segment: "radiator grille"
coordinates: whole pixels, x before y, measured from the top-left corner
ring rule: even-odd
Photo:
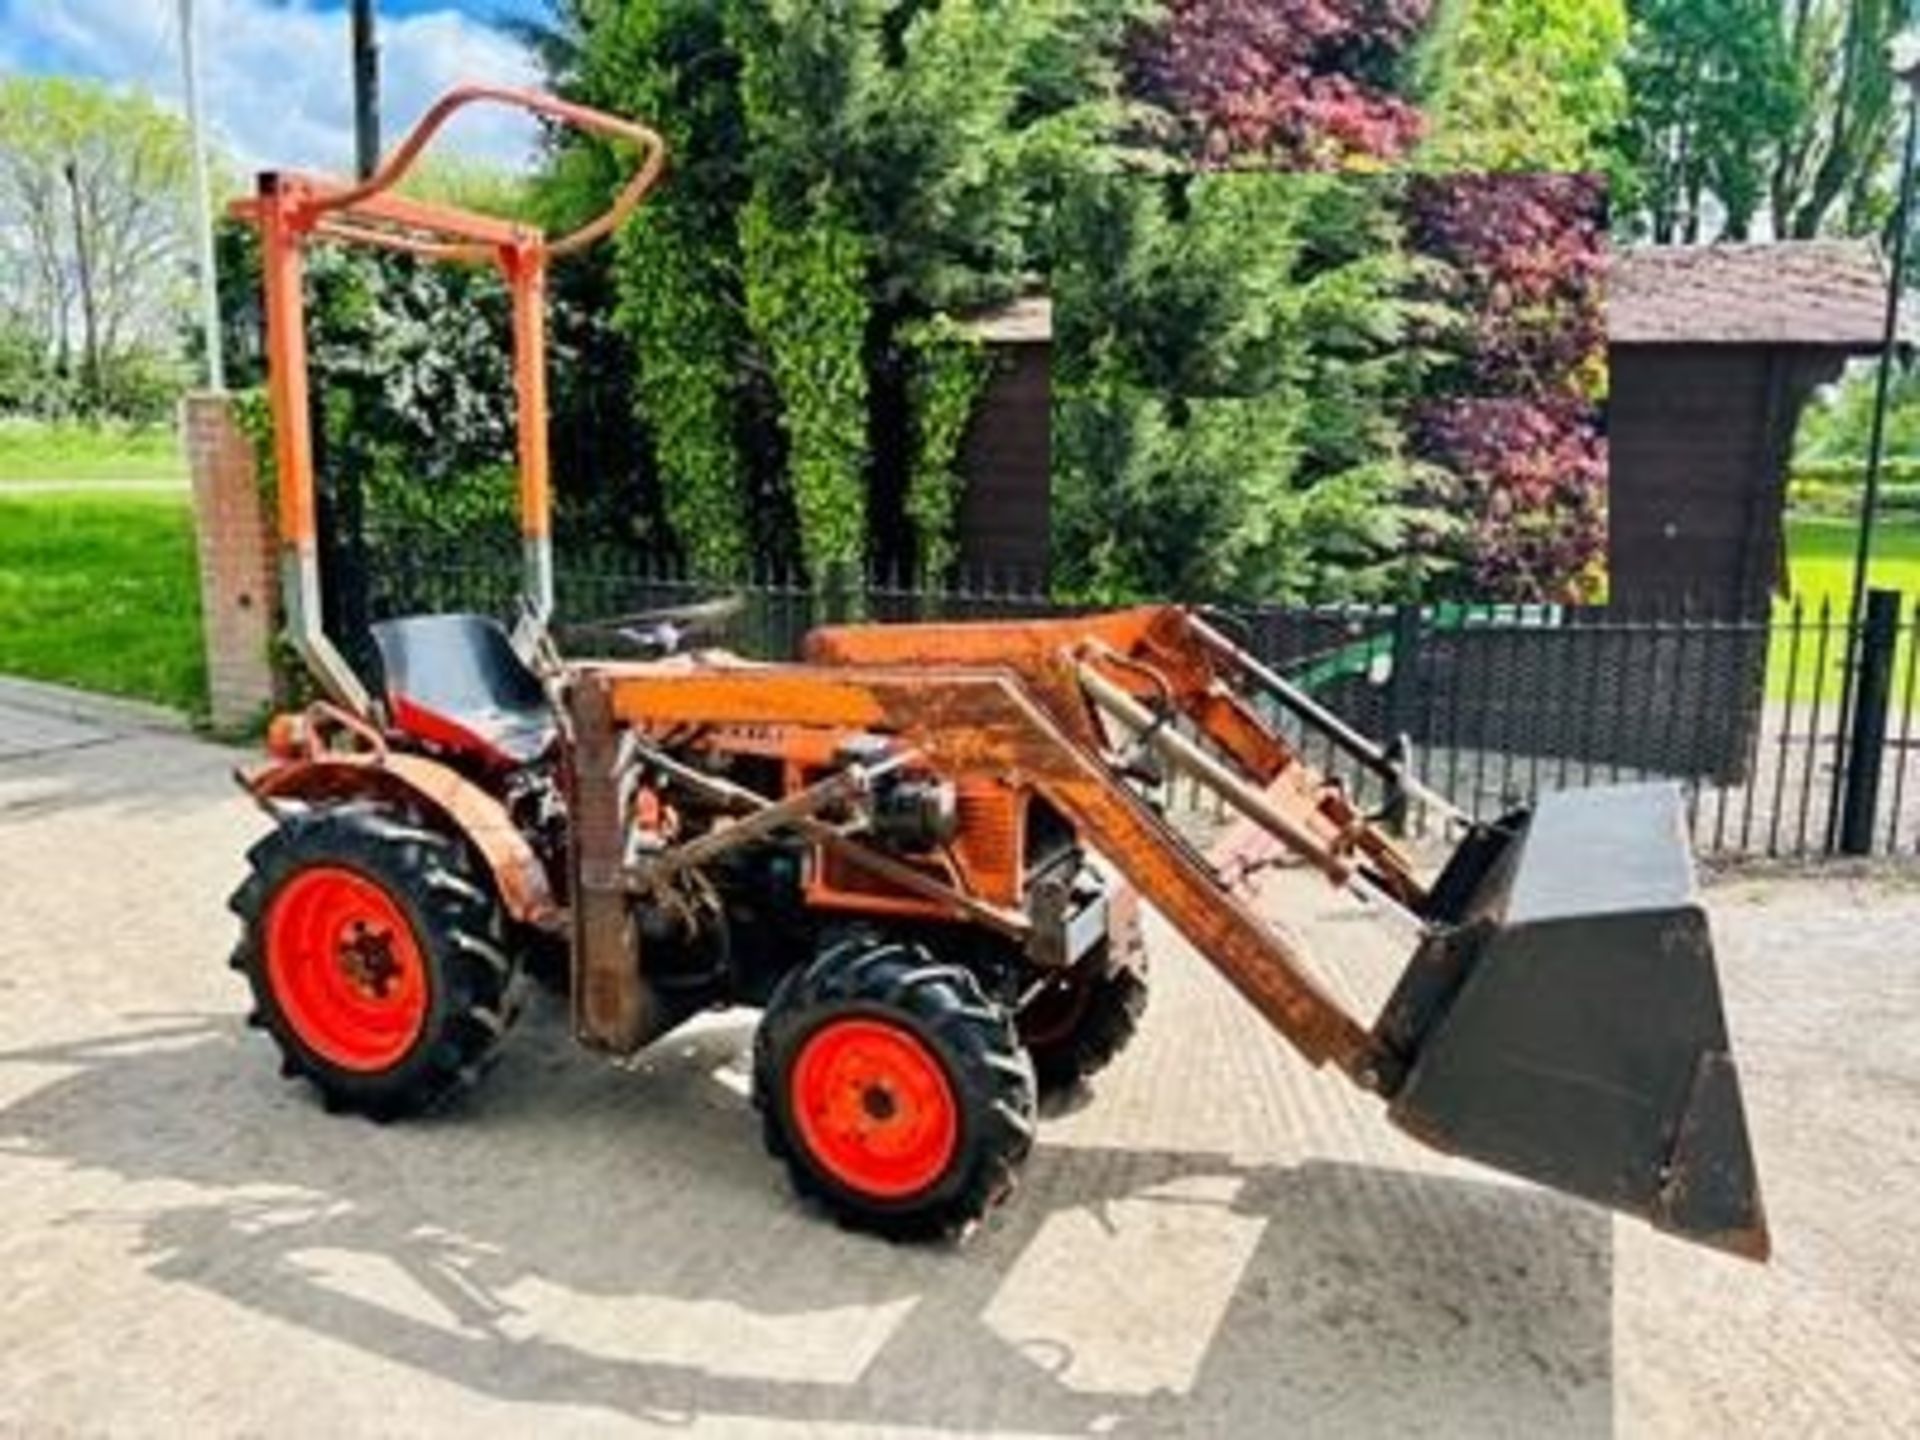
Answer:
[[[1009,787],[994,780],[968,780],[958,785],[958,810],[960,826],[955,847],[966,870],[968,880],[983,897],[1005,905],[1017,905],[1021,870],[1020,795]]]

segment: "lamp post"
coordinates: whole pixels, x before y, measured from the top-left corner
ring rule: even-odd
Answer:
[[[207,385],[212,392],[222,392],[225,386],[214,241],[214,217],[200,101],[196,43],[196,26],[192,0],[179,0],[178,9],[184,94],[192,153],[192,169],[197,213],[196,254]]]
[[[376,34],[375,0],[351,0],[351,40],[357,177],[363,180],[371,177],[379,163],[379,55]]]
[[[1868,459],[1852,583],[1850,615],[1857,620],[1863,608],[1884,460],[1887,418],[1896,351],[1899,343],[1899,322],[1914,195],[1916,160],[1920,155],[1920,29],[1907,29],[1889,46],[1893,72],[1908,96],[1909,119],[1899,184],[1899,199],[1895,217],[1883,344],[1879,362]]]
[[[1844,670],[1829,830],[1828,849],[1834,848],[1842,823],[1840,796],[1855,763],[1874,764],[1874,759],[1849,753],[1849,738],[1854,727],[1854,709],[1859,697],[1857,679],[1864,652],[1868,576],[1885,458],[1887,417],[1900,334],[1901,307],[1914,205],[1916,161],[1920,159],[1920,27],[1908,26],[1889,45],[1889,65],[1908,102],[1908,120],[1898,185],[1898,201],[1894,220],[1884,326],[1848,609],[1848,662]]]

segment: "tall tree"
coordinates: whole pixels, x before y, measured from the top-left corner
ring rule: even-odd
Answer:
[[[1434,0],[1171,0],[1163,20],[1143,31],[1133,57],[1132,84],[1141,97],[1162,108],[1175,122],[1175,147],[1204,163],[1222,166],[1282,162],[1293,168],[1366,168],[1404,156],[1421,134],[1421,117],[1408,95],[1409,53],[1429,21]]]
[[[1620,219],[1658,242],[1687,243],[1719,238],[1744,239],[1763,232],[1778,238],[1804,239],[1827,234],[1871,235],[1885,227],[1891,207],[1890,154],[1899,117],[1885,50],[1905,20],[1904,0],[1631,0],[1631,45],[1626,67],[1633,99],[1621,141],[1638,181],[1618,193]]]
[[[32,318],[46,352],[63,370],[77,359],[85,405],[94,410],[106,407],[115,369],[135,348],[172,345],[186,295],[191,216],[191,153],[185,124],[140,94],[117,94],[98,84],[61,78],[13,77],[0,81],[0,247],[13,252],[4,269],[29,291],[15,307]]]
[[[1895,85],[1887,60],[1887,46],[1904,21],[1903,0],[1786,0],[1786,35],[1796,88],[1796,121],[1775,156],[1769,189],[1775,232],[1783,237],[1808,238],[1835,230],[1854,235],[1875,233],[1886,223],[1890,206],[1887,163],[1896,127]]]
[[[1802,110],[1781,0],[1633,0],[1630,49],[1624,64],[1632,102],[1621,142],[1640,189],[1622,198],[1622,215],[1658,243],[1693,243],[1718,237],[1748,239],[1768,202],[1771,159],[1790,138]]]
[[[947,468],[900,438],[954,433],[911,412],[921,396],[952,397],[951,385],[923,382],[927,355],[949,349],[925,323],[945,312],[1011,296],[1043,272],[1048,200],[1067,173],[1108,162],[1102,144],[1120,112],[1115,54],[1140,0],[689,0],[568,0],[562,28],[541,41],[555,83],[570,96],[661,122],[675,153],[673,178],[624,233],[612,270],[639,373],[635,409],[653,438],[674,527],[687,554],[706,569],[732,569],[754,556],[802,563],[817,576],[871,558],[870,539],[890,535],[900,514],[934,523],[952,507],[902,498]],[[571,142],[552,159],[553,191],[576,210],[602,203],[617,167],[595,142]],[[944,553],[940,535],[912,535],[920,554]],[[900,563],[904,541],[879,557]]]
[[[1604,293],[1607,218],[1606,187],[1598,176],[1537,174],[1418,176],[1411,186],[1410,207],[1415,244],[1444,265],[1441,295],[1469,318],[1412,416],[1417,451],[1456,476],[1459,511],[1470,519],[1460,550],[1473,596],[1522,601],[1585,602],[1596,598],[1604,584],[1607,454],[1601,398],[1607,389]]]
[[[1430,359],[1427,313],[1413,294],[1424,267],[1403,245],[1397,183],[1384,178],[1234,173],[1177,179],[1107,178],[1076,187],[1062,211],[1061,263],[1056,271],[1055,580],[1068,593],[1106,602],[1149,595],[1294,600],[1372,599],[1420,592],[1431,551],[1424,534],[1442,528],[1428,488],[1442,478],[1409,455],[1398,419]]]
[[[1627,90],[1621,68],[1628,32],[1626,0],[1454,0],[1442,7],[1436,28],[1421,49],[1421,88],[1426,94],[1427,136],[1417,156],[1424,167],[1436,171],[1613,171],[1618,169],[1614,138],[1627,109]]]

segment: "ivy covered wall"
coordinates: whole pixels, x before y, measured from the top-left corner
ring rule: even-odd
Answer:
[[[937,580],[954,559],[958,445],[987,373],[956,317],[1039,285],[1050,267],[1048,215],[1070,176],[1120,163],[1122,55],[1133,28],[1153,12],[1137,0],[700,0],[568,0],[541,43],[552,84],[569,96],[610,110],[659,118],[675,151],[668,180],[624,237],[611,268],[621,329],[636,357],[633,417],[648,440],[678,553],[700,570],[733,571],[748,562],[796,568],[816,579],[877,568]],[[542,189],[544,210],[559,222],[602,206],[620,174],[620,158],[594,139],[570,138],[552,155]]]

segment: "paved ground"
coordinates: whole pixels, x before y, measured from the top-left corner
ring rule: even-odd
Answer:
[[[434,1121],[385,1128],[329,1116],[275,1074],[266,1042],[243,1027],[222,900],[257,821],[223,777],[236,756],[190,739],[0,707],[0,1433],[287,1434],[610,1432],[646,1425],[706,1433],[926,1432],[1509,1435],[1911,1433],[1920,1428],[1920,1255],[1911,1239],[1920,1156],[1920,889],[1829,882],[1749,884],[1715,893],[1715,920],[1778,1252],[1771,1268],[1748,1267],[1430,1155],[1401,1140],[1336,1079],[1307,1072],[1187,950],[1155,932],[1156,1000],[1145,1036],[1086,1106],[1049,1122],[1019,1199],[962,1250],[899,1248],[842,1233],[798,1207],[757,1145],[738,1065],[749,1022],[716,1016],[624,1072],[571,1053],[553,1014],[537,1014],[480,1093]],[[1364,924],[1312,912],[1300,923],[1377,994],[1389,945]]]

